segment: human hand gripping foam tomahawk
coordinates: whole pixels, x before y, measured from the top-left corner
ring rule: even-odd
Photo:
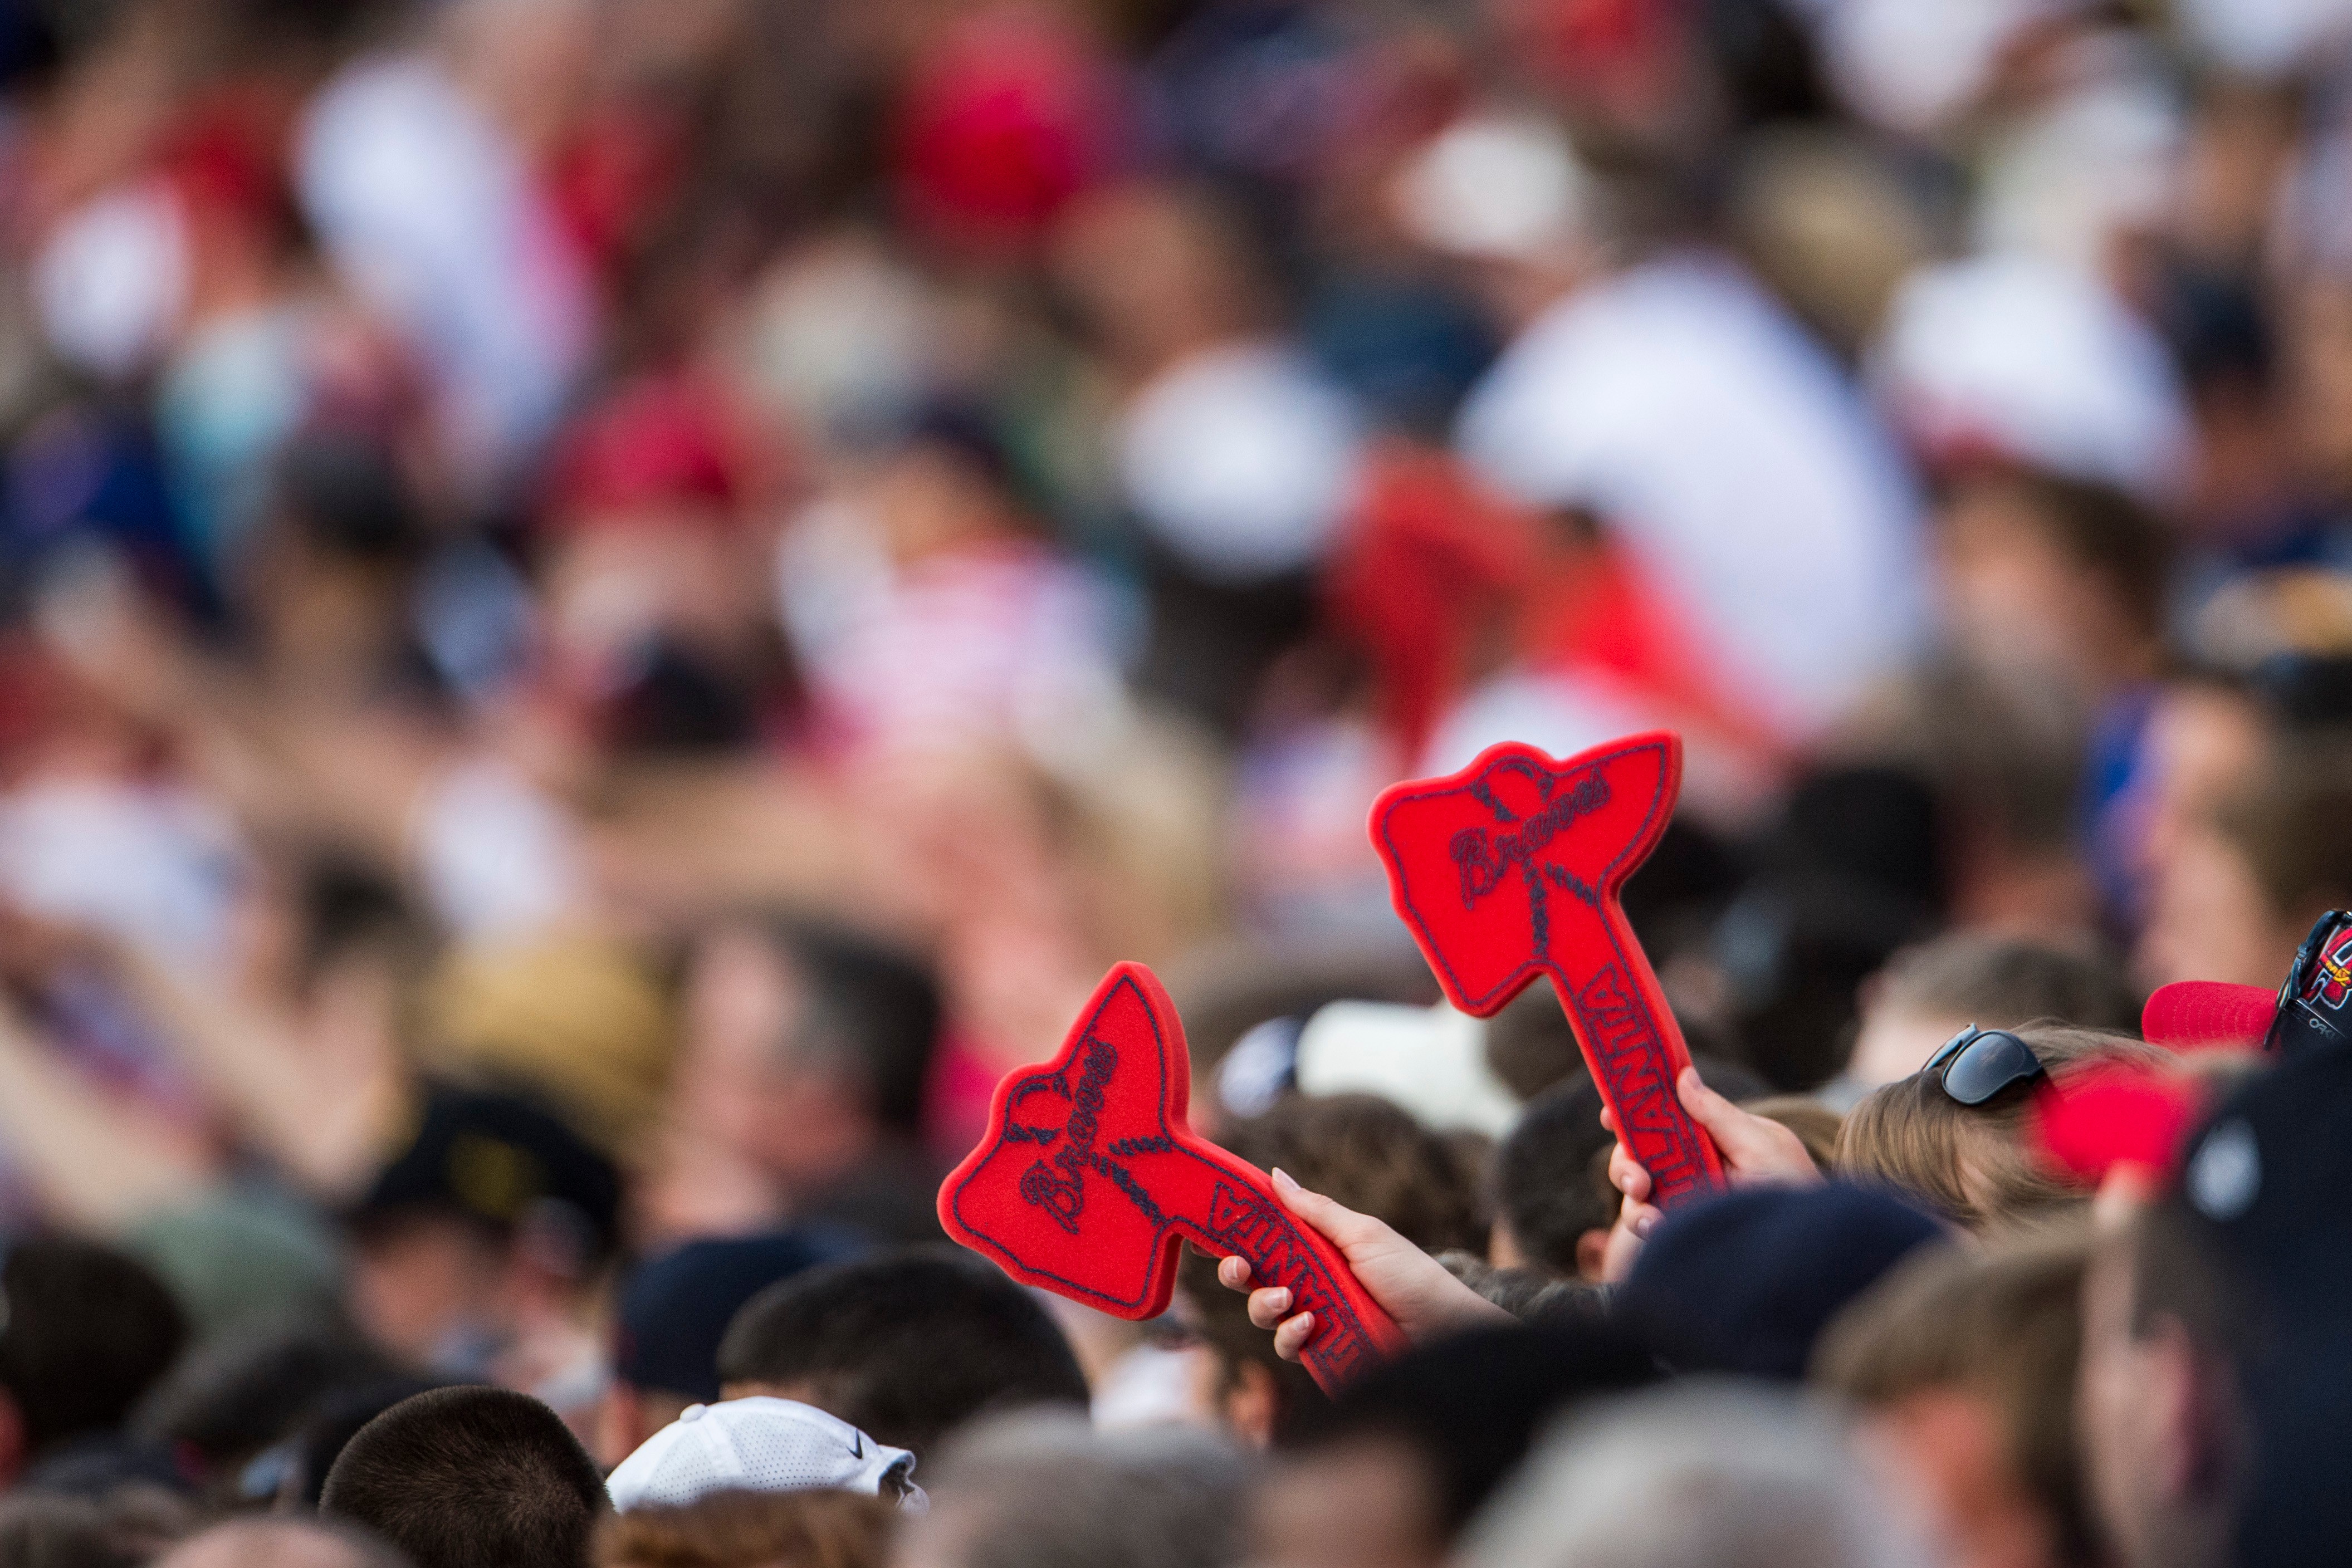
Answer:
[[[1393,902],[1454,1005],[1473,1015],[1491,1017],[1539,974],[1549,974],[1622,1143],[1651,1177],[1653,1200],[1664,1207],[1722,1182],[1716,1145],[1677,1098],[1676,1081],[1690,1061],[1681,1033],[1619,903],[1619,890],[1664,833],[1679,790],[1682,745],[1675,734],[1653,733],[1626,737],[1559,761],[1517,742],[1492,747],[1460,774],[1396,785],[1379,797],[1370,815],[1370,835],[1388,869]]]
[[[1119,1317],[1143,1320],[1167,1310],[1180,1245],[1187,1239],[1219,1257],[1240,1255],[1260,1282],[1289,1289],[1299,1311],[1315,1312],[1316,1329],[1300,1359],[1328,1392],[1409,1344],[1402,1332],[1358,1281],[1337,1248],[1277,1200],[1266,1174],[1192,1133],[1186,1121],[1191,1067],[1180,1019],[1157,978],[1142,965],[1122,962],[1107,975],[1052,1062],[1010,1073],[997,1086],[986,1134],[940,1189],[939,1216],[951,1238],[993,1260],[1016,1279]]]

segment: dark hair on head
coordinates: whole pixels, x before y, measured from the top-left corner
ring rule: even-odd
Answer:
[[[793,915],[780,915],[763,923],[772,942],[800,971],[808,987],[809,1009],[792,1047],[845,1064],[866,1087],[872,1113],[885,1126],[902,1134],[917,1130],[922,1114],[924,1091],[943,1012],[936,979],[921,960],[884,942],[841,925]]]
[[[23,1488],[0,1500],[0,1563],[17,1568],[136,1568],[150,1562],[194,1524],[194,1512],[185,1500],[152,1485],[117,1488],[103,1498]]]
[[[2051,541],[2075,564],[2105,580],[2135,632],[2154,639],[2163,631],[2173,554],[2173,535],[2165,522],[2127,492],[2107,484],[2032,469],[2003,468],[1983,480],[2013,495],[2044,528]]]
[[[326,1392],[292,1436],[293,1450],[290,1471],[281,1481],[281,1495],[315,1511],[332,1467],[352,1439],[378,1416],[410,1398],[436,1389],[457,1385],[453,1380],[424,1375],[395,1374],[381,1379],[355,1384]]]
[[[1405,1445],[1431,1475],[1442,1517],[1434,1523],[1450,1539],[1515,1470],[1551,1419],[1581,1397],[1634,1391],[1664,1376],[1651,1347],[1630,1328],[1594,1319],[1479,1330],[1423,1346],[1367,1374],[1328,1404],[1312,1407],[1297,1422],[1285,1446],[1303,1449],[1339,1448],[1351,1442],[1383,1439]]]
[[[1307,1188],[1385,1221],[1409,1240],[1431,1252],[1458,1249],[1484,1254],[1486,1239],[1478,1220],[1476,1183],[1444,1138],[1421,1125],[1408,1112],[1376,1095],[1287,1096],[1261,1115],[1233,1123],[1219,1135],[1222,1145],[1260,1169],[1280,1167]],[[1198,1335],[1216,1359],[1221,1377],[1230,1389],[1252,1364],[1271,1375],[1276,1394],[1274,1434],[1280,1439],[1301,1411],[1321,1402],[1311,1379],[1298,1364],[1276,1358],[1269,1336],[1248,1322],[1245,1298],[1216,1283],[1216,1261],[1188,1248],[1179,1261],[1178,1281]]]
[[[422,1568],[584,1568],[595,1526],[607,1508],[602,1476],[594,1463],[554,1410],[524,1394],[484,1386],[459,1386],[416,1395],[376,1416],[350,1441],[328,1475],[320,1500],[321,1513],[348,1519],[377,1532]]]
[[[833,1414],[887,1444],[926,1455],[948,1433],[980,1414],[1039,1404],[1086,1405],[1088,1386],[1066,1340],[1045,1307],[992,1265],[969,1252],[924,1247],[814,1269],[771,1287],[747,1303],[730,1324],[717,1354],[721,1385],[780,1390]]]
[[[1579,1275],[1578,1242],[1589,1230],[1607,1231],[1616,1220],[1621,1199],[1607,1179],[1606,1161],[1616,1138],[1599,1121],[1603,1100],[1588,1077],[1559,1085],[1529,1101],[1497,1151],[1494,1174],[1495,1207],[1524,1259],[1567,1277]]]
[[[189,1337],[185,1316],[167,1289],[148,1268],[122,1253],[91,1242],[66,1237],[37,1237],[15,1243],[0,1269],[0,1301],[5,1304],[5,1326],[0,1326],[0,1385],[18,1408],[29,1450],[36,1453],[69,1438],[121,1426],[134,1405],[173,1364]]]
[[[332,1389],[391,1375],[394,1368],[384,1356],[345,1322],[313,1314],[278,1315],[211,1336],[195,1346],[148,1396],[138,1416],[139,1428],[197,1458],[215,1474],[280,1441]]]
[[[1601,1095],[1587,1073],[1559,1082],[1529,1100],[1496,1150],[1492,1168],[1491,1198],[1494,1214],[1507,1226],[1522,1256],[1530,1263],[1573,1279],[1578,1273],[1577,1244],[1587,1230],[1608,1230],[1617,1219],[1621,1197],[1608,1177],[1608,1158],[1616,1138],[1601,1124]],[[1752,1105],[1769,1094],[1769,1087],[1760,1076],[1738,1063],[1696,1052],[1693,1059],[1705,1084],[1737,1103]]]
[[[1279,1166],[1312,1191],[1328,1194],[1355,1210],[1376,1215],[1423,1250],[1483,1249],[1475,1181],[1448,1141],[1388,1099],[1367,1093],[1286,1096],[1261,1114],[1230,1123],[1217,1138],[1222,1145],[1262,1170]]]
[[[743,1568],[755,1564],[774,1564],[788,1568],[884,1568],[896,1510],[878,1498],[836,1490],[807,1490],[782,1492],[737,1490],[709,1493],[687,1505],[644,1505],[608,1519],[599,1531],[594,1557],[599,1568]]]

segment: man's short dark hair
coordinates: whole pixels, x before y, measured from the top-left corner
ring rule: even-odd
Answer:
[[[1579,1276],[1578,1242],[1590,1229],[1608,1230],[1616,1221],[1620,1203],[1607,1178],[1606,1161],[1615,1140],[1599,1121],[1603,1100],[1588,1077],[1559,1085],[1530,1101],[1497,1150],[1493,1176],[1496,1213],[1507,1224],[1522,1257],[1568,1278]]]
[[[27,1448],[34,1454],[69,1438],[121,1427],[135,1403],[173,1364],[188,1337],[186,1319],[164,1285],[143,1265],[106,1247],[63,1236],[21,1240],[9,1249],[0,1272],[0,1301],[5,1301],[5,1327],[0,1327],[0,1385],[15,1402],[24,1424]]]
[[[722,1385],[784,1388],[885,1442],[924,1455],[944,1435],[981,1413],[1047,1403],[1086,1404],[1086,1380],[1060,1328],[1033,1296],[982,1259],[943,1249],[918,1249],[811,1270],[761,1291],[737,1314],[719,1349],[718,1366]]]
[[[1484,1249],[1486,1230],[1479,1217],[1477,1181],[1445,1138],[1423,1126],[1410,1112],[1380,1095],[1352,1093],[1285,1096],[1259,1115],[1232,1122],[1217,1136],[1222,1146],[1260,1169],[1281,1168],[1308,1188],[1382,1219],[1407,1239],[1428,1251]]]
[[[354,1437],[329,1471],[320,1500],[321,1513],[351,1520],[377,1532],[422,1568],[584,1568],[606,1498],[596,1465],[556,1414],[537,1399],[508,1390],[469,1385],[419,1394],[382,1413]]]
[[[1328,1403],[1307,1406],[1282,1442],[1297,1453],[1384,1437],[1405,1445],[1427,1469],[1441,1515],[1435,1524],[1450,1540],[1527,1457],[1546,1424],[1581,1399],[1635,1391],[1664,1376],[1649,1343],[1631,1325],[1594,1318],[1481,1329],[1419,1347],[1369,1372]]]

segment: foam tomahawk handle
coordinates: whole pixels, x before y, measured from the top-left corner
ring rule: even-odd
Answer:
[[[1624,1144],[1652,1177],[1654,1201],[1668,1206],[1721,1182],[1721,1168],[1713,1142],[1682,1107],[1674,1083],[1689,1059],[1682,1035],[1620,904],[1620,889],[1664,833],[1680,789],[1680,737],[1662,732],[1628,737],[1560,761],[1517,742],[1494,746],[1461,773],[1392,786],[1373,805],[1369,831],[1389,873],[1392,900],[1454,1005],[1476,1016],[1492,1016],[1539,974],[1549,973]]]
[[[1327,1392],[1409,1345],[1403,1333],[1356,1279],[1336,1247],[1279,1203],[1265,1174],[1192,1133],[1186,1121],[1191,1067],[1180,1019],[1155,976],[1142,965],[1123,962],[1109,971],[1051,1062],[1010,1073],[997,1085],[983,1138],[940,1188],[939,1217],[951,1238],[994,1260],[1014,1278],[1118,1317],[1143,1320],[1166,1311],[1173,1290],[1180,1245],[1187,1239],[1218,1257],[1237,1254],[1249,1260],[1256,1285],[1288,1287],[1297,1311],[1314,1312],[1316,1323],[1301,1360]]]

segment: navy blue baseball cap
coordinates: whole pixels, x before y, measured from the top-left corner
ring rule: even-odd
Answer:
[[[579,1232],[583,1263],[609,1258],[619,1238],[622,1178],[614,1164],[545,1105],[519,1093],[429,1085],[407,1143],[380,1169],[365,1193],[343,1213],[345,1221],[362,1232],[404,1213],[425,1212],[454,1216],[506,1234],[536,1212],[561,1216]]]
[[[1787,1380],[1802,1378],[1816,1339],[1834,1316],[1912,1252],[1949,1235],[1937,1220],[1884,1191],[1842,1183],[1805,1186],[1750,1186],[1696,1200],[1668,1213],[1645,1243],[1620,1294],[1621,1306],[1646,1329],[1676,1368]]]
[[[2352,1562],[2352,1491],[2344,1487],[2343,1424],[2352,1402],[2352,1051],[2324,1050],[2290,1056],[2232,1091],[2192,1136],[2183,1153],[2177,1188],[2168,1199],[2199,1251],[2230,1283],[2228,1322],[2254,1445],[2250,1490],[2242,1515],[2239,1560],[2244,1563]]]
[[[721,1391],[715,1363],[719,1344],[739,1308],[766,1287],[815,1265],[848,1259],[858,1249],[855,1239],[842,1233],[814,1229],[687,1242],[638,1266],[625,1281],[618,1300],[614,1373],[620,1380],[641,1389],[658,1389],[704,1404],[719,1400]]]

